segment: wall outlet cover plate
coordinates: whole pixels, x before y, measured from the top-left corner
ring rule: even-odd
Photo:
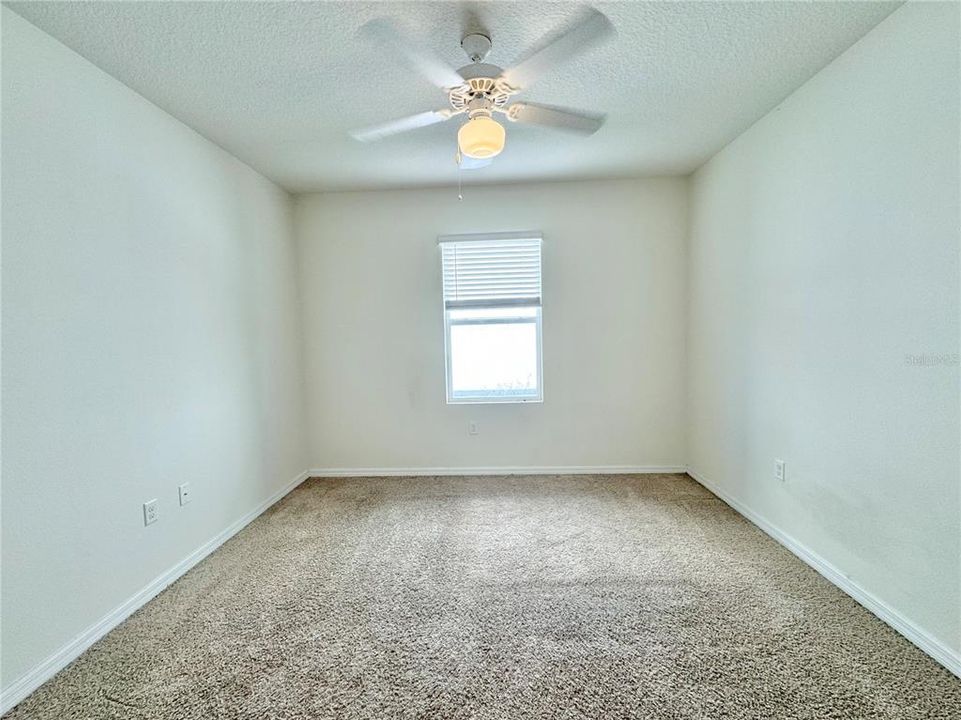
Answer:
[[[158,503],[157,499],[153,499],[143,504],[144,526],[149,525],[157,521],[159,516],[158,509]]]

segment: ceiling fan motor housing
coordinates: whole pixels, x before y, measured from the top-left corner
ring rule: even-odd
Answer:
[[[451,89],[449,93],[450,105],[455,112],[461,112],[469,110],[472,101],[479,98],[485,98],[495,110],[504,107],[515,92],[507,83],[500,78],[502,71],[498,66],[479,63],[463,67],[458,71],[465,80],[463,84]]]

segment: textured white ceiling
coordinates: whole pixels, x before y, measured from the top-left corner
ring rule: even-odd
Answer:
[[[507,2],[492,3],[420,2],[10,2],[14,10],[150,100],[292,191],[451,184],[458,175],[453,160],[457,120],[366,145],[349,138],[347,130],[446,105],[443,93],[395,62],[390,55],[357,34],[360,27],[373,18],[390,17],[455,68],[468,63],[458,44],[466,30],[488,31],[494,42],[488,61],[505,67],[584,9],[577,3]],[[583,138],[545,129],[509,125],[506,151],[488,168],[463,173],[465,181],[493,182],[689,173],[887,16],[900,2],[595,2],[613,22],[618,38],[544,77],[519,99],[607,112],[607,124],[594,136]]]

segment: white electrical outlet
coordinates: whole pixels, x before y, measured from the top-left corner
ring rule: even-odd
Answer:
[[[775,477],[777,481],[784,482],[785,480],[785,462],[779,459],[775,459]]]
[[[476,421],[468,421],[468,435],[478,435],[478,426]]]
[[[145,526],[153,523],[157,521],[159,516],[158,509],[158,503],[157,499],[153,499],[143,504],[143,508],[144,522]]]
[[[189,483],[184,483],[178,486],[179,494],[179,501],[181,506],[185,505],[191,501],[191,492]]]

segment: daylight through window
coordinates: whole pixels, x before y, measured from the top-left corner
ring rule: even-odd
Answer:
[[[446,351],[447,395],[449,403],[472,402],[518,402],[541,401],[543,397],[541,373],[541,239],[538,233],[510,233],[512,234],[444,236],[440,240],[443,275]]]

